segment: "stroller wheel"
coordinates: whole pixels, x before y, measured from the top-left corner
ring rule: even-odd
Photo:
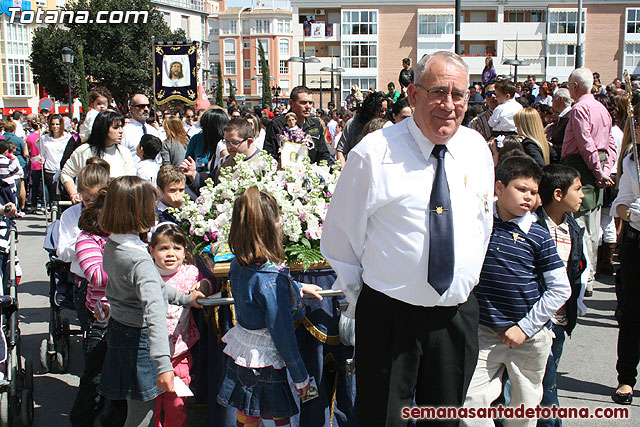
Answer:
[[[69,334],[70,330],[69,319],[63,319],[61,328],[62,332],[59,340],[56,343],[56,361],[58,370],[62,373],[67,372],[69,365],[69,359],[70,339]]]
[[[44,373],[49,372],[50,368],[48,350],[48,341],[49,340],[45,339],[41,342],[40,351],[40,360]]]
[[[0,426],[7,427],[11,426],[12,422],[12,414],[10,409],[10,404],[9,391],[0,393]]]
[[[24,388],[33,391],[34,389],[33,368],[33,364],[31,360],[27,360],[22,356],[23,362],[22,366],[24,370]]]
[[[30,389],[24,389],[22,392],[20,408],[20,415],[21,421],[23,426],[30,426],[33,424],[34,412],[34,405],[33,394]]]

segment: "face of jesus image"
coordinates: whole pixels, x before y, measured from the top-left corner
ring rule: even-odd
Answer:
[[[170,67],[170,71],[169,76],[172,80],[179,79],[183,78],[184,77],[182,69],[182,64],[179,62],[173,62]]]

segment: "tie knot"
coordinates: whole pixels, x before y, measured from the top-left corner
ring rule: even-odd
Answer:
[[[447,150],[446,146],[444,145],[435,145],[433,149],[431,154],[438,159],[444,159],[445,154]]]

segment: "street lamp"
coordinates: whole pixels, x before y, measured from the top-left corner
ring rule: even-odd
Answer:
[[[330,67],[323,67],[319,70],[322,72],[330,72],[331,74],[331,102],[335,104],[335,92],[334,73],[336,73],[340,74],[345,71],[344,69],[340,67],[334,68],[333,65],[333,56],[332,58],[332,66]]]
[[[323,88],[322,84],[328,82],[327,80],[323,80],[321,77],[319,80],[312,80],[311,83],[320,83],[320,99],[319,101],[320,105],[320,109],[323,109],[322,97],[323,93]]]
[[[514,71],[513,76],[514,76],[513,80],[515,84],[516,83],[518,78],[518,66],[525,66],[530,64],[526,61],[517,59],[517,53],[516,55],[516,59],[508,59],[504,61],[503,60],[503,65],[507,65],[514,66]]]
[[[69,118],[72,119],[73,115],[72,110],[72,106],[73,100],[72,100],[71,77],[71,65],[73,64],[74,56],[74,52],[71,48],[67,47],[63,47],[61,51],[62,57],[63,62],[67,64],[68,72],[68,83],[69,105]]]
[[[287,59],[287,62],[301,62],[302,64],[302,86],[306,86],[306,63],[319,63],[321,62],[319,58],[315,57],[307,57],[306,58],[304,48],[303,51],[303,56],[301,57],[294,56]]]

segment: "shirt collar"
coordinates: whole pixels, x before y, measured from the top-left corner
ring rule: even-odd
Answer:
[[[426,159],[429,160],[432,151],[435,146],[436,145],[426,137],[424,135],[415,122],[414,116],[412,116],[405,120],[409,131]],[[460,152],[461,148],[457,137],[458,133],[456,129],[456,133],[446,142],[447,152],[455,159]]]
[[[157,203],[157,209],[163,212],[167,210],[169,207],[165,204],[161,201],[163,200],[158,200]]]
[[[561,113],[559,113],[558,117],[562,117],[567,114],[571,111],[571,106],[566,107]]]
[[[549,216],[546,212],[543,207],[540,210],[542,217],[545,221],[549,230],[559,229],[562,233],[569,233],[569,225],[565,215],[562,222],[560,224],[556,224]]]
[[[594,95],[590,93],[587,93],[583,95],[576,101],[576,103],[589,101],[590,100],[595,100]]]
[[[520,217],[517,217],[505,222],[509,222],[514,224],[518,226],[525,234],[528,234],[533,223],[537,221],[537,215],[528,211],[526,214]],[[497,206],[497,200],[494,204],[494,216],[499,219],[498,211]]]
[[[128,247],[144,251],[146,253],[148,253],[147,246],[140,238],[137,234],[114,234],[109,235],[109,239],[113,240],[114,242],[122,245]]]

